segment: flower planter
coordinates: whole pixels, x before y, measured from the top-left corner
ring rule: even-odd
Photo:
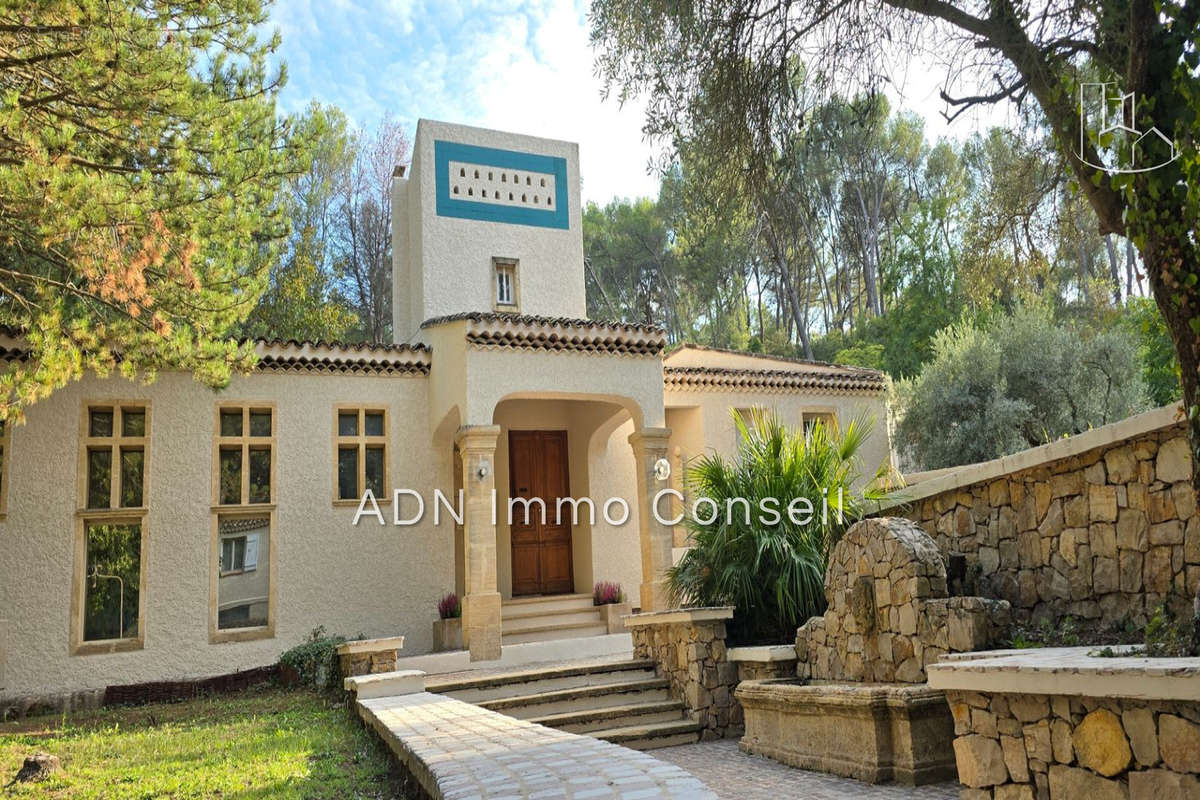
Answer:
[[[622,633],[626,631],[623,617],[632,614],[632,604],[627,602],[605,604],[598,607],[601,613],[602,618],[606,625],[608,634]]]
[[[463,649],[462,622],[461,617],[434,620],[433,625],[433,651],[438,652]]]

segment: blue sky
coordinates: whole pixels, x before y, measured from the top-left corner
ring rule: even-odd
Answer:
[[[589,46],[585,3],[578,0],[277,0],[270,17],[283,36],[281,56],[288,64],[290,80],[281,97],[286,111],[299,111],[313,99],[340,106],[359,127],[371,128],[389,111],[412,131],[418,118],[427,117],[579,142],[584,199],[606,202],[616,196],[656,195],[658,180],[645,171],[654,149],[641,135],[642,107],[637,101],[621,107],[613,99],[602,103]],[[966,135],[977,123],[964,119],[948,131],[939,119],[934,70],[909,66],[902,104],[925,115],[930,135]]]

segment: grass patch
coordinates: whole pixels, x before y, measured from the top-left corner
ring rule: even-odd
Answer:
[[[111,798],[312,798],[405,798],[404,782],[394,769],[390,754],[343,701],[310,691],[268,687],[178,703],[106,709],[60,717],[42,717],[0,724],[0,788],[9,783],[26,757],[40,750],[59,756],[63,769],[44,783],[15,784],[0,796],[107,800]]]

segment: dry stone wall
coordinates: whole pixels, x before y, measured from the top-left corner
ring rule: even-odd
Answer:
[[[797,632],[797,676],[805,680],[922,683],[926,678],[925,668],[946,653],[984,649],[1004,635],[1009,621],[1009,603],[977,597],[947,597],[946,569],[937,546],[920,527],[905,518],[879,518],[856,522],[834,548],[825,576],[825,593],[828,606],[824,616],[810,618]]]
[[[701,739],[710,740],[738,733],[742,725],[742,708],[734,701],[734,691],[739,681],[737,664],[726,659],[726,620],[732,616],[732,608],[716,609],[689,609],[639,614],[626,618],[626,625],[632,635],[635,658],[654,660],[657,674],[668,680],[673,695],[683,700],[691,716],[702,724]]]
[[[1200,522],[1191,485],[1191,461],[1184,423],[1176,421],[1087,450],[922,498],[911,505],[905,515],[917,522],[933,537],[942,553],[965,553],[979,595],[1008,600],[1017,620],[1057,621],[1068,615],[1109,624],[1142,623],[1157,605],[1166,602],[1186,611],[1200,586]],[[920,493],[921,483],[910,491]]]
[[[946,694],[955,722],[954,751],[962,789],[961,800],[1057,800],[1064,798],[1087,800],[1186,800],[1200,798],[1200,703],[1050,695],[994,694],[947,690]]]

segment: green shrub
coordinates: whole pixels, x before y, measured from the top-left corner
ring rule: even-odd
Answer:
[[[337,646],[347,641],[346,637],[327,634],[323,626],[319,626],[311,632],[307,641],[284,652],[280,657],[279,662],[281,667],[292,670],[297,674],[300,683],[319,689],[339,688],[341,681],[340,668],[336,652]]]
[[[862,516],[868,501],[878,501],[884,494],[878,487],[888,465],[881,465],[874,482],[865,492],[851,488],[860,475],[857,454],[871,427],[864,418],[854,419],[841,431],[818,422],[807,433],[786,428],[776,419],[756,413],[748,426],[736,412],[733,416],[742,440],[732,462],[714,454],[702,457],[687,470],[687,485],[694,499],[709,498],[721,512],[714,521],[706,521],[712,507],[690,504],[685,522],[691,533],[692,547],[667,574],[668,591],[675,603],[695,605],[732,605],[737,609],[728,634],[734,644],[789,642],[794,638],[796,628],[811,616],[824,611],[823,579],[830,550],[848,526]],[[815,511],[810,521],[790,519],[785,509],[797,498],[808,499]],[[778,502],[779,522],[763,521],[762,502],[769,499]],[[823,488],[828,490],[829,514],[822,518]],[[750,509],[750,522],[736,499],[744,498]],[[736,513],[725,513],[732,501]]]
[[[1178,361],[1171,338],[1162,315],[1153,299],[1140,297],[1129,297],[1120,318],[1122,324],[1135,337],[1143,379],[1153,405],[1160,406],[1178,401],[1182,395]]]
[[[934,469],[988,460],[1122,419],[1149,407],[1135,340],[1125,328],[1095,332],[1081,326],[1055,323],[1046,309],[1032,306],[996,320],[983,329],[964,323],[940,331],[934,341],[934,357],[914,380],[901,384],[903,414],[896,433],[900,445],[921,469]]]
[[[1146,625],[1144,647],[1145,655],[1153,657],[1184,657],[1200,655],[1200,641],[1197,641],[1197,622],[1195,617],[1177,616],[1167,605],[1159,605],[1154,612]]]

